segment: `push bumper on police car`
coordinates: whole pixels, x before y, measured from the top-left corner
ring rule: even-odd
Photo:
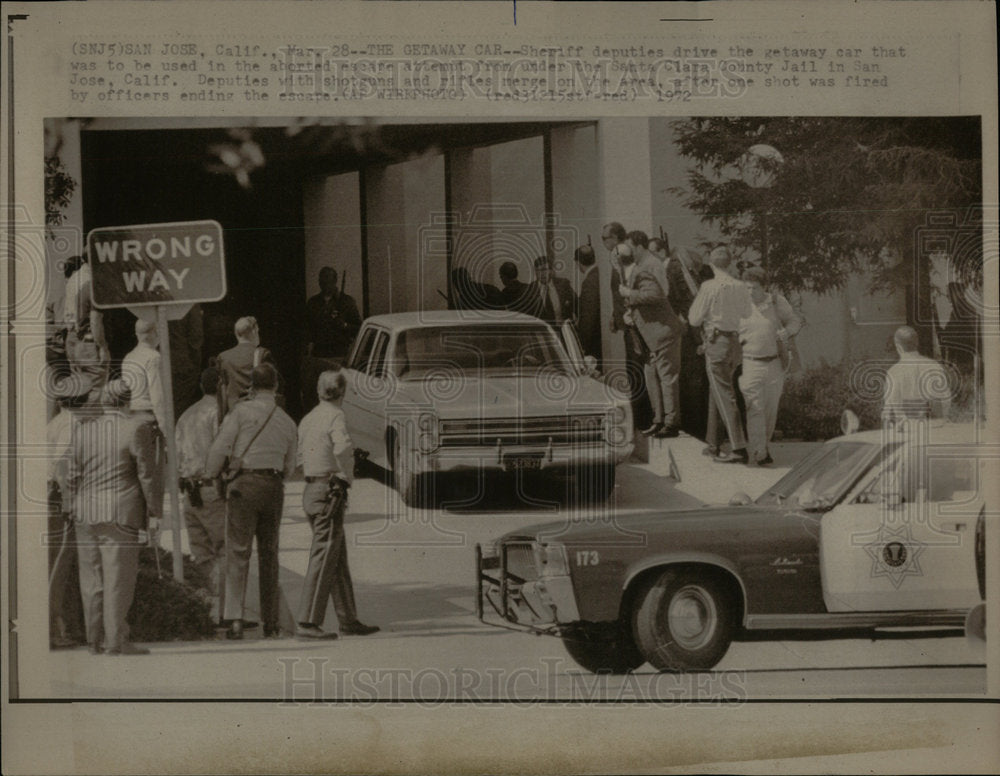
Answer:
[[[476,611],[478,619],[485,623],[513,629],[555,635],[559,633],[561,625],[572,623],[580,619],[569,568],[569,564],[565,546],[558,544],[545,544],[527,538],[522,541],[507,540],[485,551],[481,545],[476,545],[477,581]],[[508,625],[487,621],[486,605]]]

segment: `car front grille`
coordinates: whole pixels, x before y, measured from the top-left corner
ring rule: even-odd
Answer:
[[[546,445],[551,441],[555,445],[571,445],[600,443],[603,438],[603,415],[598,414],[572,415],[490,419],[443,420],[440,427],[441,435],[441,445],[445,447],[497,445],[498,440],[503,446],[524,445]]]

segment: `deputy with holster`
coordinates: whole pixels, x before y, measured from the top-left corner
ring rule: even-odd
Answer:
[[[298,455],[302,465],[306,483],[303,494],[303,507],[313,531],[308,567],[298,613],[296,636],[302,640],[337,639],[338,633],[322,630],[329,599],[332,598],[341,633],[347,635],[368,635],[378,631],[379,627],[366,625],[358,620],[347,556],[344,519],[348,490],[353,479],[354,456],[352,443],[347,431],[345,415],[341,407],[347,381],[339,369],[322,372],[317,381],[318,405],[306,415],[300,423]]]
[[[253,368],[251,375],[252,398],[240,402],[226,415],[219,432],[210,449],[205,468],[205,477],[214,478],[227,469],[229,480],[227,490],[224,582],[225,596],[223,619],[231,621],[227,638],[243,639],[245,593],[253,540],[256,536],[259,567],[260,610],[264,637],[280,636],[279,614],[278,559],[279,531],[284,499],[283,480],[295,471],[296,429],[294,422],[275,402],[277,371],[269,364],[263,363]]]

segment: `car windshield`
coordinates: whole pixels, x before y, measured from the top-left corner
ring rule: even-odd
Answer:
[[[568,360],[554,333],[545,323],[534,324],[472,325],[461,328],[449,327],[429,327],[405,330],[398,335],[394,352],[393,368],[397,377],[407,380],[417,380],[444,373],[456,373],[466,377],[512,375],[550,370],[562,374],[572,374]]]
[[[761,505],[787,505],[794,508],[825,510],[837,504],[862,475],[878,461],[880,445],[861,441],[827,442],[809,455],[755,502]]]

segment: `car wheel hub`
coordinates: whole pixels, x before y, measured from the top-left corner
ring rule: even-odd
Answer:
[[[671,633],[675,642],[683,648],[693,650],[701,648],[708,644],[714,634],[717,620],[717,614],[713,600],[703,588],[696,586],[687,586],[678,591],[671,599],[667,614]]]

